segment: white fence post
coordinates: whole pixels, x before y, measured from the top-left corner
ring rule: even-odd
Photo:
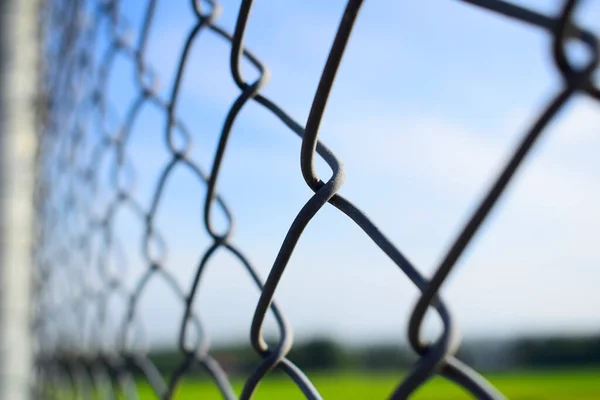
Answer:
[[[36,0],[0,0],[0,347],[0,399],[23,400],[31,398],[32,368],[33,364],[31,322],[30,292],[32,273],[32,256],[34,166],[36,139],[35,100],[38,82],[38,59],[39,55],[38,16],[40,3]]]

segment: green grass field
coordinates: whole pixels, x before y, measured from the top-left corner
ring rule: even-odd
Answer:
[[[540,372],[514,372],[505,374],[489,375],[488,377],[509,399],[524,400],[541,400],[564,399],[585,400],[600,399],[600,369],[591,370]],[[400,378],[389,374],[382,375],[341,374],[337,375],[309,376],[322,395],[327,400],[387,399]],[[256,400],[273,400],[304,399],[302,393],[286,377],[276,377],[267,380],[261,384],[255,396]],[[450,400],[471,399],[471,396],[442,378],[435,378],[417,392],[413,399],[446,399]],[[181,400],[201,399],[209,400],[222,398],[212,383],[187,380],[182,382],[176,399]],[[157,398],[148,386],[140,385],[141,400],[148,400]],[[238,394],[242,385],[242,381],[235,381],[234,386]]]

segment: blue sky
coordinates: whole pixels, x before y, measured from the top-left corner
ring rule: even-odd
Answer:
[[[364,210],[422,272],[429,275],[524,131],[559,87],[560,79],[551,60],[551,39],[546,33],[488,13],[458,1],[365,2],[342,63],[321,128],[320,138],[337,154],[347,167],[347,179],[340,192]],[[599,147],[600,106],[581,95],[572,100],[539,143],[443,288],[443,294],[466,336],[499,336],[503,334],[600,331],[600,264],[595,241],[600,220]],[[306,228],[275,295],[298,337],[327,334],[351,342],[391,339],[404,341],[410,311],[419,296],[410,281],[345,215],[327,205]],[[247,103],[234,126],[218,187],[237,219],[234,240],[265,278],[290,224],[311,193],[300,175],[300,140],[260,105]],[[304,124],[345,2],[341,0],[291,2],[255,1],[245,43],[271,70],[271,79],[262,92]],[[201,32],[194,45],[184,79],[177,113],[191,129],[194,145],[191,157],[208,171],[222,123],[238,92],[229,74],[229,44],[209,32]],[[210,262],[195,304],[214,342],[247,339],[258,292],[237,261],[223,251]],[[187,289],[200,254],[211,244],[202,225],[203,185],[182,169],[173,173],[155,223],[168,241],[167,267]],[[146,59],[160,76],[162,96],[168,94],[184,39],[193,23],[190,5],[160,1]],[[159,172],[169,158],[163,141],[165,117],[146,105],[134,127],[129,152],[137,171],[137,198],[147,206]],[[152,281],[140,305],[142,319],[152,341],[174,345],[183,309],[164,283]],[[128,282],[134,283],[145,267],[139,253],[142,225],[125,212],[116,226],[129,258]],[[131,63],[121,58],[116,62],[108,91],[119,119],[134,98]],[[219,24],[233,32],[239,1],[224,1]],[[135,34],[139,29],[142,1],[124,3]],[[543,12],[554,13],[559,2],[531,1],[521,2]],[[581,16],[582,24],[590,27],[600,16],[600,7],[589,7]],[[427,322],[431,335],[439,328],[434,317]],[[324,163],[317,165],[322,177],[330,174]],[[250,78],[256,72],[247,64],[243,72]]]

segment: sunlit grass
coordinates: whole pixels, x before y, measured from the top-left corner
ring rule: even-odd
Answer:
[[[541,372],[537,371],[516,372],[501,374],[493,374],[488,376],[492,383],[510,399],[534,400],[563,399],[591,400],[600,399],[600,369],[560,371]],[[401,377],[388,374],[372,375],[371,374],[350,374],[322,375],[309,376],[325,399],[387,399]],[[281,376],[266,379],[259,387],[254,399],[261,400],[282,399],[301,400],[305,398],[288,378]],[[414,399],[446,399],[450,400],[473,399],[470,395],[450,382],[438,377],[429,382],[415,394]],[[209,381],[184,380],[181,385],[175,398],[179,400],[204,399],[209,400],[222,398],[215,386]],[[156,398],[149,386],[140,383],[140,400],[148,400]],[[233,382],[234,388],[239,393],[244,382],[238,380]]]

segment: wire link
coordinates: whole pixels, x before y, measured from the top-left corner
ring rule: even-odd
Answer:
[[[408,325],[408,341],[420,358],[399,382],[389,398],[406,399],[435,375],[441,375],[481,399],[504,399],[503,395],[474,370],[454,357],[460,343],[454,318],[438,292],[539,137],[577,92],[600,100],[600,90],[592,80],[598,66],[598,37],[575,24],[576,9],[583,1],[566,0],[556,18],[501,0],[456,0],[544,31],[552,38],[552,55],[563,86],[533,123],[487,193],[448,250],[431,278],[425,277],[363,211],[338,193],[346,178],[343,164],[319,138],[319,128],[333,84],[363,0],[349,0],[342,15],[304,127],[260,91],[269,81],[269,69],[243,44],[254,0],[242,0],[233,34],[218,25],[221,6],[215,1],[191,0],[190,12],[196,20],[181,47],[172,89],[165,99],[158,94],[156,74],[147,60],[148,37],[155,25],[157,0],[148,0],[137,43],[132,43],[119,0],[49,0],[39,16],[46,32],[45,44],[44,89],[40,97],[40,127],[35,204],[39,223],[34,252],[36,267],[35,331],[37,336],[37,392],[40,398],[139,398],[133,376],[143,376],[158,398],[171,400],[183,376],[203,369],[226,400],[238,398],[223,367],[211,356],[208,338],[194,304],[206,266],[219,249],[231,253],[261,292],[251,325],[251,344],[261,360],[246,380],[239,399],[251,399],[263,379],[275,368],[285,372],[309,400],[323,398],[304,372],[286,357],[292,347],[292,327],[274,300],[278,284],[306,226],[327,202],[351,219],[390,258],[420,291]],[[265,281],[260,277],[252,263],[232,241],[234,216],[218,192],[218,182],[233,123],[245,105],[254,101],[269,111],[300,139],[300,172],[313,193],[291,224]],[[204,171],[188,154],[196,133],[189,130],[177,111],[191,48],[200,35],[216,35],[230,44],[230,72],[239,92],[224,121],[210,170]],[[207,189],[203,204],[203,224],[213,244],[202,254],[189,287],[182,287],[165,265],[168,241],[154,224],[167,184],[176,167],[188,169]],[[178,348],[182,358],[171,376],[164,379],[150,359],[137,309],[150,281],[161,279],[183,303],[184,313],[179,328]],[[136,149],[129,145],[132,129],[147,104],[166,116],[163,137],[171,159],[161,168],[148,209],[135,196],[136,171],[129,154]],[[123,209],[133,214],[144,231],[141,254],[147,268],[131,290],[125,283],[127,261],[123,246],[115,233],[116,220]],[[133,66],[136,97],[124,112],[122,120],[115,120],[108,87],[117,56],[125,59]],[[443,333],[431,344],[420,339],[423,320],[429,308],[436,312],[443,323]],[[578,40],[590,50],[589,64],[578,68],[571,63],[564,47],[569,40]],[[119,299],[127,308],[120,328],[111,329],[107,315],[112,300]],[[274,315],[280,333],[277,345],[267,345],[262,333],[267,313]],[[101,186],[98,164],[112,159],[110,187]],[[313,167],[318,156],[331,168],[332,176],[324,182]],[[249,61],[259,74],[255,81],[247,81],[241,71],[242,60]],[[213,221],[215,207],[226,217],[227,228],[219,233]],[[100,60],[96,63],[94,52],[101,39],[109,43]],[[88,157],[82,156],[82,147],[94,146]],[[99,214],[97,210],[100,197],[106,201]],[[119,260],[118,267],[111,266],[110,256]]]

